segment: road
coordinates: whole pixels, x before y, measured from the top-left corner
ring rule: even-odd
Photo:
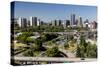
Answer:
[[[20,61],[52,61],[65,62],[83,62],[94,61],[98,60],[95,58],[84,58],[84,60],[81,60],[81,58],[60,58],[48,57],[13,57],[12,59]]]
[[[76,57],[74,53],[69,52],[65,51],[67,50],[59,49],[60,51],[67,55],[68,58],[75,58]]]

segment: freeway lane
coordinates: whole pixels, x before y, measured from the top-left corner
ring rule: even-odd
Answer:
[[[61,58],[51,57],[12,57],[12,59],[20,61],[53,61],[64,62],[68,62],[66,61],[71,62],[82,62],[95,61],[98,59],[96,58],[84,58],[84,60],[83,60],[80,58],[63,58],[59,57]]]

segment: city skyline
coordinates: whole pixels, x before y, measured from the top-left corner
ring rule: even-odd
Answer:
[[[42,64],[64,63],[85,62],[96,61],[98,57],[97,54],[97,37],[98,37],[97,33],[98,33],[97,29],[98,25],[97,16],[97,7],[95,6],[72,5],[58,4],[42,3],[30,2],[26,2],[14,1],[12,2],[11,3],[11,38],[11,64],[16,66]]]
[[[20,2],[16,1],[15,3],[15,7],[14,12],[15,18],[24,17],[29,19],[30,16],[37,17],[43,21],[47,22],[53,20],[58,19],[65,20],[67,20],[65,19],[70,20],[70,16],[71,14],[75,14],[77,16],[75,17],[80,16],[81,16],[84,22],[86,19],[89,19],[90,23],[92,21],[97,21],[97,7],[95,6],[88,6],[74,5],[69,5],[65,4],[67,5],[63,4],[51,4],[47,3],[49,4],[43,3],[45,4],[41,3],[33,3],[27,2],[29,3],[25,2]]]

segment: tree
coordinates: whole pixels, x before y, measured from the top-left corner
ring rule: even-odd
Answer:
[[[48,41],[46,44],[46,45],[51,46],[55,45],[54,44],[52,41]]]
[[[27,37],[26,42],[29,43],[34,43],[34,39],[29,37]]]
[[[41,50],[42,46],[42,41],[41,37],[40,37],[36,39],[35,42],[35,48],[34,49],[38,51]]]
[[[57,47],[52,47],[54,48],[50,48],[46,50],[46,55],[49,57],[57,57],[59,55],[59,51]]]
[[[27,37],[21,34],[22,35],[17,36],[17,38],[16,39],[21,42],[24,43],[25,43]]]
[[[80,46],[80,55],[81,53],[80,57],[83,58],[85,57],[85,50],[84,46]]]
[[[88,58],[96,58],[97,56],[97,47],[95,43],[94,45],[89,42],[87,44],[84,40],[83,38],[83,42],[81,39],[81,44],[79,44],[77,48],[76,55],[78,57],[85,58],[83,57]]]
[[[87,57],[92,58],[96,58],[97,56],[97,48],[96,44],[92,45],[88,43],[87,49],[86,54],[87,52]]]
[[[67,49],[69,48],[68,40],[66,43],[65,41],[64,48]]]
[[[45,34],[46,40],[47,41],[49,41],[53,39],[58,37],[58,35],[56,34]]]
[[[71,40],[75,39],[74,38],[73,35],[68,35],[68,41]]]
[[[77,57],[81,57],[81,55],[80,50],[81,50],[79,46],[78,45],[76,55]]]
[[[77,49],[76,56],[79,57],[84,58],[85,56],[86,51],[85,53],[86,50],[86,42],[83,36],[80,36],[80,44],[77,45]]]
[[[29,36],[33,36],[34,35],[33,32],[23,32],[22,35],[29,37]]]
[[[35,55],[34,54],[33,51],[29,49],[28,51],[27,49],[26,53],[25,51],[23,55],[26,56],[30,57],[29,56],[31,57]]]
[[[29,37],[35,35],[31,32],[24,32],[18,36],[17,37],[16,39],[21,42],[24,43],[33,42],[32,38]]]
[[[83,45],[84,46],[86,42],[85,43],[85,38],[82,36],[80,36],[80,45]]]

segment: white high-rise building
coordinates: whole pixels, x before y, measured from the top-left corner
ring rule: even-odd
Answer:
[[[77,22],[78,27],[83,27],[82,19],[83,18],[79,16],[78,19],[78,24]]]
[[[33,17],[30,17],[30,26],[33,26]]]
[[[37,17],[30,17],[30,26],[39,26],[39,19],[38,21]]]
[[[18,18],[18,23],[19,27],[21,27],[22,19],[23,18]]]
[[[41,25],[40,24],[40,20],[38,18],[37,22],[37,26]]]
[[[51,20],[52,26],[56,26],[57,25],[57,21],[55,20],[53,20],[52,22]]]
[[[19,27],[27,27],[27,23],[28,25],[27,20],[26,18],[25,18],[18,18],[18,23]]]

